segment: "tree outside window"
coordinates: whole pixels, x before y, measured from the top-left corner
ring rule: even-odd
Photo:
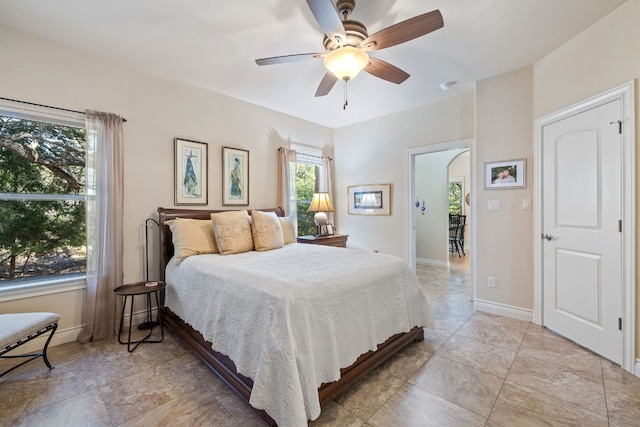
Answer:
[[[86,272],[85,189],[85,129],[45,122],[0,115],[0,282],[4,282]]]
[[[459,215],[463,214],[463,193],[462,182],[458,181],[449,181],[449,214],[455,214]]]
[[[297,163],[296,176],[296,191],[297,209],[298,235],[308,235],[316,233],[316,226],[314,222],[314,212],[307,212],[313,196],[313,193],[318,191],[317,186],[319,171],[319,166],[307,163]]]

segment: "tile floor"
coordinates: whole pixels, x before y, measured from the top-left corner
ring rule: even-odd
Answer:
[[[310,426],[534,426],[540,425],[611,426],[640,426],[640,379],[623,371],[611,363],[531,323],[475,312],[469,298],[469,279],[464,258],[452,257],[453,265],[451,271],[420,266],[418,276],[431,303],[435,328],[426,332],[424,342],[412,344],[325,408],[321,417]],[[33,362],[0,379],[0,426],[264,426],[263,422],[190,352],[185,350],[170,333],[163,343],[142,345],[130,355],[115,339],[85,345],[70,343],[50,348],[50,358],[56,369],[49,371],[41,361]]]

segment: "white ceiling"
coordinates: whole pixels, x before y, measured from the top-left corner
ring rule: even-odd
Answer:
[[[0,23],[97,54],[117,59],[141,70],[224,94],[330,127],[335,128],[419,106],[473,90],[475,81],[532,64],[622,4],[626,0],[361,0],[350,17],[366,25],[370,35],[389,25],[438,8],[444,17],[444,28],[409,42],[376,52],[374,56],[389,62],[412,75],[401,85],[392,84],[363,72],[348,84],[349,107],[343,112],[343,85],[339,81],[328,96],[315,98],[314,93],[325,72],[321,59],[259,67],[253,59],[297,53],[323,52],[322,39],[323,35],[304,0],[120,0],[98,1],[76,0],[0,0]],[[439,83],[452,80],[460,82],[447,92],[440,91]]]

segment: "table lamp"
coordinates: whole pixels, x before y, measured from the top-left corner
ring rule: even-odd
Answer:
[[[317,236],[323,235],[321,231],[323,226],[327,225],[327,216],[325,212],[333,212],[335,211],[332,204],[328,192],[315,192],[313,196],[312,200],[307,212],[316,212],[314,216],[314,222],[317,227]]]

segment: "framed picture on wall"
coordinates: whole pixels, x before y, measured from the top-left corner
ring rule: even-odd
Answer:
[[[222,151],[223,157],[222,161],[223,185],[222,193],[223,195],[222,205],[236,205],[241,206],[249,204],[249,151],[227,147],[223,147]]]
[[[208,144],[179,138],[174,138],[175,178],[175,199],[174,201],[176,205],[208,205]]]
[[[485,189],[526,188],[526,163],[525,159],[520,159],[518,160],[511,160],[485,163]]]
[[[391,184],[378,184],[374,185],[370,185],[348,186],[348,213],[358,215],[391,215],[390,196]]]

